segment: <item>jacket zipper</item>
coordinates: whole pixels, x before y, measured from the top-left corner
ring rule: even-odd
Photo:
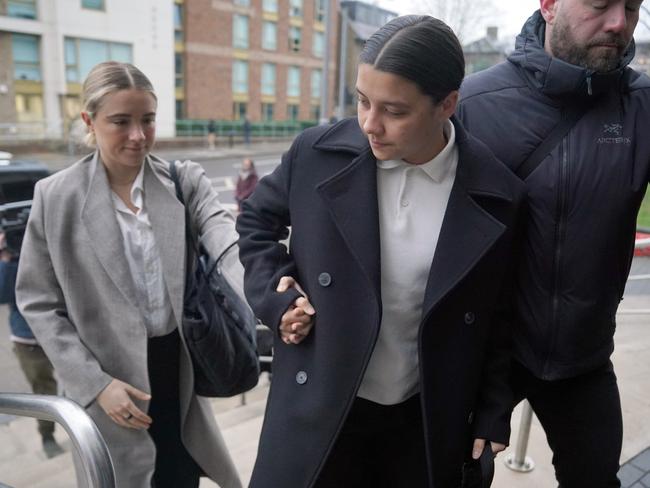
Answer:
[[[551,329],[549,333],[549,339],[546,358],[543,370],[543,379],[550,379],[549,371],[550,367],[550,358],[554,350],[560,324],[558,314],[559,310],[561,275],[561,266],[564,236],[566,225],[566,211],[568,188],[568,135],[563,138],[561,149],[559,182],[558,189],[558,205],[555,234],[554,266],[553,276],[552,299]]]

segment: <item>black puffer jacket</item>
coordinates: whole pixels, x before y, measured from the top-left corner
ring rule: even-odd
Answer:
[[[485,142],[500,159],[514,170],[519,166],[560,120],[562,107],[578,99],[588,101],[590,109],[526,180],[529,212],[520,259],[515,301],[517,321],[513,326],[515,358],[540,378],[551,380],[572,377],[589,371],[607,361],[613,350],[616,311],[622,296],[632,257],[637,212],[648,185],[650,169],[650,79],[627,67],[634,54],[633,43],[618,69],[608,74],[597,74],[549,56],[543,49],[545,23],[538,10],[527,22],[517,40],[516,49],[506,62],[467,78],[462,87],[459,115],[469,132]]]

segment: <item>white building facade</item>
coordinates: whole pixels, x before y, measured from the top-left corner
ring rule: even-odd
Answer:
[[[97,63],[108,60],[132,62],[147,75],[153,83],[158,99],[157,130],[158,137],[173,137],[175,132],[174,45],[173,7],[172,1],[148,0],[0,0],[0,127],[5,134],[12,131],[17,138],[43,137],[49,139],[65,138],[72,122],[78,117],[81,107],[81,86],[89,70]]]

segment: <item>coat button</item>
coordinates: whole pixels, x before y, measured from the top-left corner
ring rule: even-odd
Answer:
[[[330,286],[332,279],[330,274],[326,272],[322,272],[318,277],[318,281],[321,286],[326,287]]]
[[[466,312],[464,316],[464,320],[467,325],[472,325],[475,321],[475,314],[472,312]]]
[[[299,371],[296,375],[296,382],[300,385],[302,385],[306,383],[308,378],[307,373],[304,371]]]

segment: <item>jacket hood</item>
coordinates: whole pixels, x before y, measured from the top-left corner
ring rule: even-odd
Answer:
[[[544,48],[546,22],[538,9],[526,22],[516,40],[515,51],[508,57],[509,61],[522,68],[528,83],[545,95],[553,97],[587,97],[605,92],[618,85],[619,81],[635,54],[635,44],[633,39],[623,56],[619,65],[615,70],[605,73],[597,73],[589,69],[571,64],[549,55]]]

